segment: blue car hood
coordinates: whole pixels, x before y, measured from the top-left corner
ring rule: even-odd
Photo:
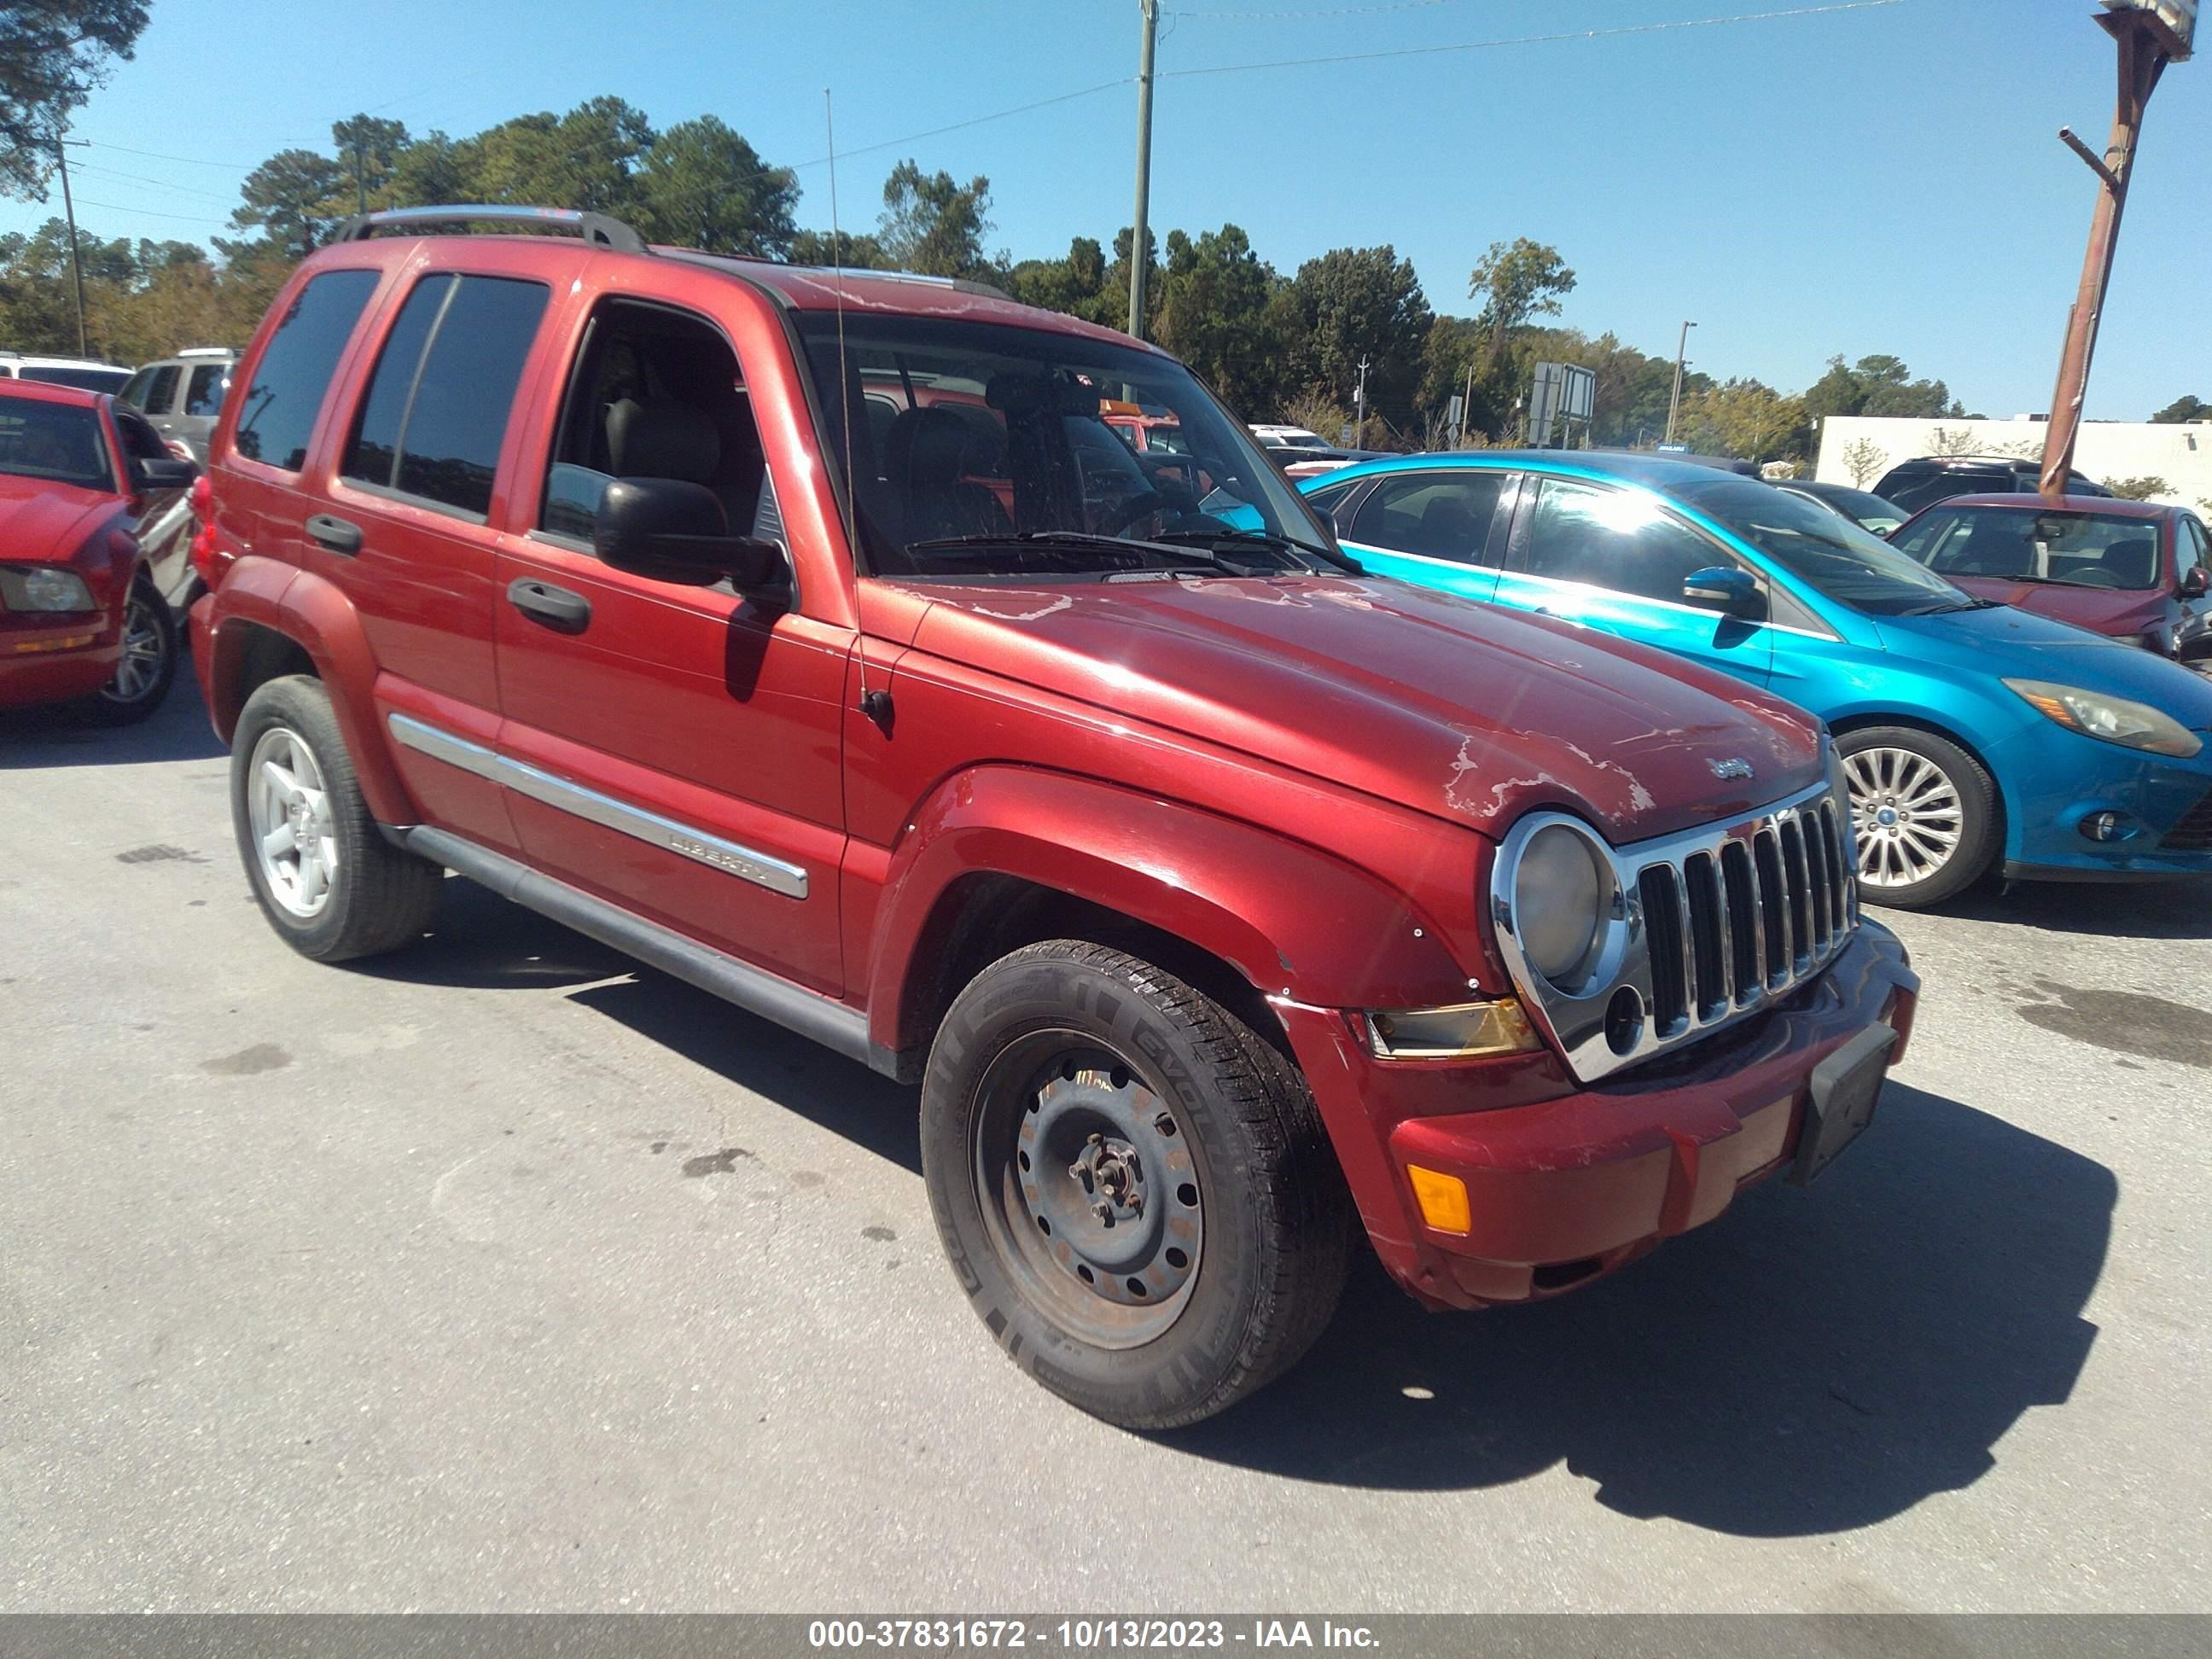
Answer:
[[[2212,732],[2212,681],[2132,643],[2112,640],[2037,614],[2001,605],[1987,608],[1914,617],[1886,616],[1872,618],[1887,649],[1955,670],[2063,684],[2149,704],[2192,729]]]

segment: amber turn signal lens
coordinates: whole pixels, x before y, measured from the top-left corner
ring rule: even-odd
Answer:
[[[1407,1173],[1425,1223],[1435,1231],[1464,1235],[1471,1230],[1471,1212],[1468,1190],[1461,1178],[1408,1164]]]

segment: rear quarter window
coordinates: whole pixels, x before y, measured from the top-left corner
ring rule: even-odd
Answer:
[[[342,353],[380,279],[378,271],[340,269],[318,274],[295,295],[256,365],[244,394],[234,441],[239,454],[284,471],[297,471],[303,466],[315,422]]]

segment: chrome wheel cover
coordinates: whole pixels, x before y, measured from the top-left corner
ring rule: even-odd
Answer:
[[[1954,781],[1929,757],[1897,746],[1862,750],[1845,757],[1844,765],[1859,859],[1858,872],[1861,884],[1876,889],[1894,889],[1929,881],[1945,868],[1958,851],[1965,828],[1962,799]]]
[[[135,591],[128,600],[124,626],[122,654],[114,675],[99,694],[110,702],[120,704],[138,703],[159,685],[168,647],[152,608],[156,602]]]
[[[328,793],[319,766],[307,743],[290,729],[277,726],[263,733],[252,750],[246,787],[247,816],[264,885],[276,902],[292,915],[304,921],[317,917],[327,906],[339,871],[338,856]]]

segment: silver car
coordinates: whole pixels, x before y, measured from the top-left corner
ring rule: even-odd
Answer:
[[[228,347],[191,348],[140,367],[117,395],[140,410],[179,456],[205,465],[208,447],[239,353]]]

